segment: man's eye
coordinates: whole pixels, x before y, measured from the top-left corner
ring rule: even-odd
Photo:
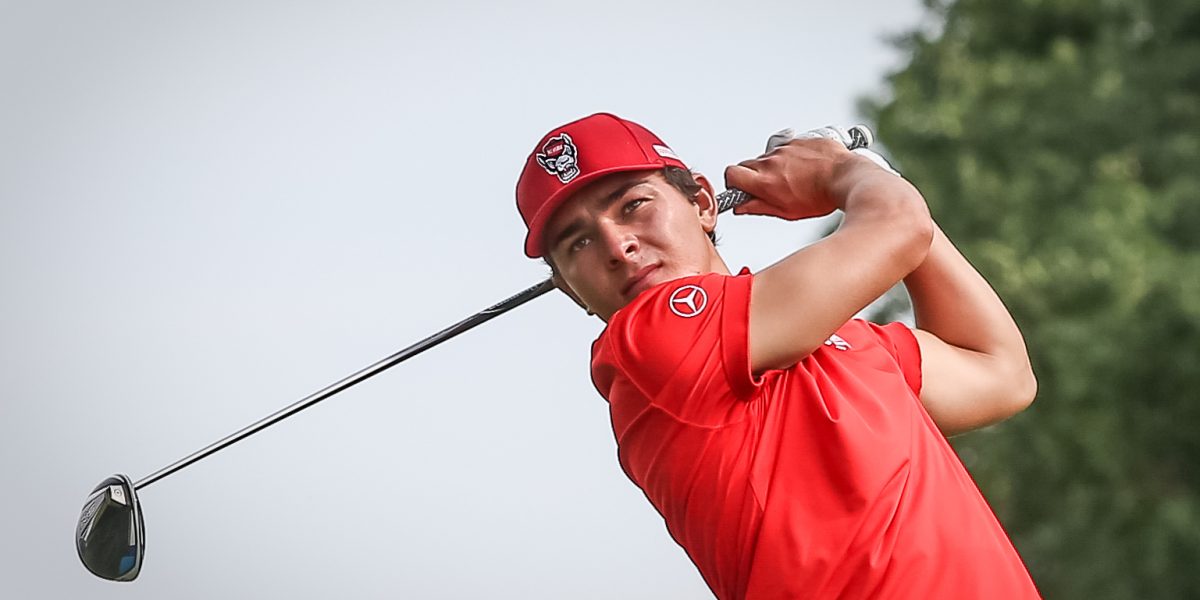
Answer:
[[[580,237],[572,242],[568,248],[570,252],[577,252],[581,250],[590,243],[590,239],[586,237]]]
[[[640,198],[632,200],[625,204],[624,209],[625,213],[631,212],[646,202],[646,200]]]

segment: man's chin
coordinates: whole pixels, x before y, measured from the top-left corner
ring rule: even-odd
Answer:
[[[632,302],[640,295],[644,292],[651,289],[662,282],[659,281],[647,282],[643,281],[632,287],[623,297],[623,306]]]

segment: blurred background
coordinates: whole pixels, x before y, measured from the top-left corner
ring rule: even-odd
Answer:
[[[602,326],[559,295],[549,295],[141,491],[149,544],[142,576],[131,585],[98,581],[78,563],[71,539],[79,509],[92,486],[114,471],[141,477],[389,353],[541,280],[548,270],[520,253],[524,230],[511,196],[523,160],[545,130],[602,109],[646,124],[719,185],[724,165],[758,154],[767,135],[780,128],[868,122],[883,151],[925,194],[939,223],[998,290],[1023,328],[1041,385],[1036,404],[1009,422],[953,440],[1047,598],[1200,598],[1200,177],[1200,7],[1182,0],[813,2],[395,3],[355,2],[0,2],[0,469],[11,489],[0,502],[0,598],[324,598],[704,598],[711,594],[644,498],[619,470],[605,403],[588,381],[588,349]],[[725,217],[719,227],[729,265],[761,269],[832,226]],[[875,319],[906,318],[900,290],[874,310]]]
[[[1024,332],[1040,385],[1034,407],[1005,424],[955,439],[955,445],[1012,538],[1047,598],[1200,598],[1200,365],[1200,168],[1200,5],[1173,0],[1101,2],[965,0],[927,3],[930,24],[897,39],[906,64],[887,78],[887,92],[862,104],[900,170],[923,191],[938,222],[1000,293]]]

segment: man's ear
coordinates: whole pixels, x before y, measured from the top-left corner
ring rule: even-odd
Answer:
[[[692,171],[691,174],[696,182],[701,186],[701,189],[692,199],[697,206],[701,223],[706,233],[710,233],[715,230],[718,212],[713,188],[711,184],[704,175],[696,171]]]
[[[581,308],[585,310],[590,315],[595,315],[583,302],[562,278],[557,271],[552,269],[552,280],[558,289],[566,295]]]

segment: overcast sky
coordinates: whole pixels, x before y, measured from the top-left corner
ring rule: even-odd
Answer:
[[[522,255],[523,225],[514,207],[513,186],[527,153],[550,127],[598,110],[611,111],[647,125],[719,186],[724,165],[755,155],[775,129],[856,123],[855,99],[880,89],[884,74],[902,59],[883,39],[921,21],[918,1],[822,2],[326,2],[0,2],[0,472],[9,487],[0,502],[0,598],[579,598],[678,599],[710,597],[706,586],[638,489],[619,470],[605,404],[588,380],[589,345],[602,327],[560,295],[547,296],[141,491],[148,539],[143,575],[131,585],[96,580],[79,564],[72,541],[77,513],[91,488],[114,471],[141,477],[349,373],[542,279],[547,269]],[[719,227],[729,266],[762,268],[812,238],[813,226],[727,216]]]

